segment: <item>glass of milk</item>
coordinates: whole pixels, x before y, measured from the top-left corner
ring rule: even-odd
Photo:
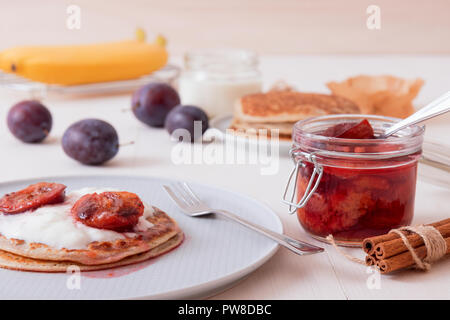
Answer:
[[[232,113],[235,104],[238,99],[246,94],[261,92],[262,83],[257,54],[246,50],[206,50],[187,52],[184,57],[184,70],[179,80],[178,89],[182,104],[187,105],[194,105],[201,108],[207,113],[210,118],[213,117]]]

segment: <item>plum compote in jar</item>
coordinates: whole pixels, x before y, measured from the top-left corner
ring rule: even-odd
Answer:
[[[296,164],[289,181],[293,180],[297,188],[292,197],[297,196],[297,203],[289,202],[291,214],[296,211],[299,221],[303,228],[315,238],[324,241],[327,236],[331,234],[338,245],[360,246],[363,239],[369,237],[386,233],[394,228],[410,224],[413,218],[416,183],[417,165],[421,152],[424,128],[420,126],[411,126],[386,139],[376,139],[383,130],[399,120],[382,116],[360,115],[331,115],[306,119],[295,124],[293,131],[293,146],[290,153]]]

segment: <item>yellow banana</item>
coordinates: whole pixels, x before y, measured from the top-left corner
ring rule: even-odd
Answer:
[[[165,47],[158,43],[147,43],[137,40],[130,40],[120,42],[85,45],[61,46],[28,46],[11,48],[0,52],[0,69],[6,72],[12,72],[32,80],[50,84],[71,85],[110,81],[131,79],[148,74],[161,68],[166,64],[168,57]]]
[[[72,48],[78,46],[20,46],[7,49],[1,52],[0,53],[0,69],[6,72],[16,72],[18,66],[22,64],[24,60],[35,57],[39,55],[50,55],[54,53],[55,49],[58,50],[64,48],[68,50],[72,50]],[[111,43],[101,44],[101,46],[108,47],[112,49],[115,46],[120,46],[128,43],[131,44],[138,43],[138,40],[129,40],[131,41],[126,41]]]

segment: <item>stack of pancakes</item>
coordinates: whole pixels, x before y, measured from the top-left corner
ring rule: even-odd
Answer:
[[[271,129],[278,129],[280,139],[291,139],[293,125],[298,121],[308,117],[335,114],[351,114],[360,113],[359,107],[351,101],[345,98],[333,95],[310,93],[304,93],[287,90],[282,91],[270,91],[266,93],[261,93],[251,94],[243,97],[236,103],[233,121],[230,128],[235,129],[237,134],[249,135],[245,130],[252,129],[267,129],[269,137]]]
[[[80,271],[90,271],[108,269],[137,263],[163,254],[177,247],[183,240],[184,236],[177,223],[164,212],[153,206],[154,213],[146,219],[152,226],[137,238],[131,238],[119,239],[111,241],[93,242],[83,249],[61,249],[52,247],[42,243],[29,243],[20,239],[9,239],[0,234],[0,267],[14,270],[44,272],[67,272],[69,267],[78,267]]]

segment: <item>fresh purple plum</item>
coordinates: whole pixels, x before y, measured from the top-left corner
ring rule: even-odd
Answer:
[[[171,135],[176,129],[186,129],[190,133],[191,143],[200,138],[209,126],[208,118],[205,112],[201,109],[195,106],[183,105],[179,105],[173,109],[167,116],[165,123],[165,127]],[[201,121],[201,132],[194,132],[194,121]]]
[[[14,136],[20,140],[27,143],[38,143],[45,139],[48,135],[52,127],[52,117],[50,111],[38,101],[32,100],[25,100],[14,105],[9,111],[7,117],[7,124],[9,129]]]
[[[180,99],[177,91],[167,84],[163,83],[150,83],[140,88],[133,94],[132,101],[132,108],[133,112],[138,119],[144,123],[152,127],[163,127],[164,125],[167,114],[176,106],[180,104]]]
[[[113,126],[103,120],[95,119],[85,119],[72,124],[65,132],[62,139],[62,146],[65,153],[70,157],[84,164],[93,165],[99,165],[113,158],[118,153],[119,147],[119,142],[117,133]]]

